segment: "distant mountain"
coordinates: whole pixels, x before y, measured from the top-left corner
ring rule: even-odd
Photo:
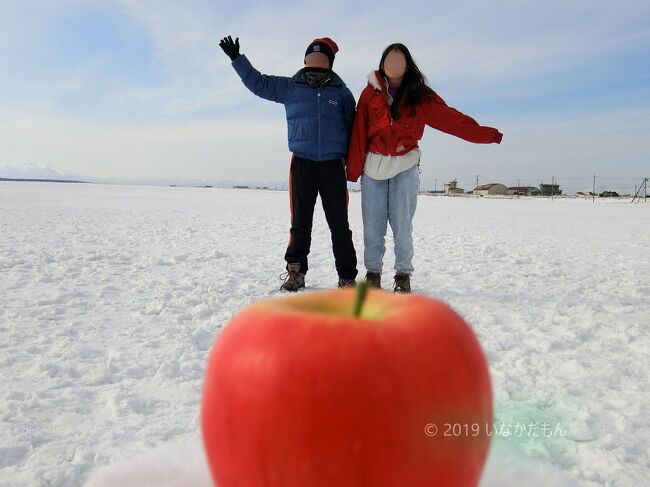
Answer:
[[[14,166],[0,165],[0,178],[27,179],[67,180],[86,181],[91,179],[78,174],[62,171],[52,166],[28,164],[29,165]]]
[[[75,173],[63,171],[51,166],[30,164],[18,166],[0,165],[0,178],[13,179],[71,181],[80,181],[99,184],[126,185],[166,186],[232,188],[236,186],[246,186],[252,188],[263,188],[285,190],[289,187],[287,181],[253,181],[231,180],[197,179],[176,179],[166,178],[152,179],[99,178],[86,176]]]

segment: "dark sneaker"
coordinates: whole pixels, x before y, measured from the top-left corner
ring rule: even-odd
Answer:
[[[381,289],[381,274],[377,273],[369,272],[366,275],[366,280],[369,286],[369,287],[374,288]]]
[[[410,276],[404,273],[397,273],[394,278],[394,287],[393,289],[395,293],[407,294],[411,293]]]
[[[287,265],[287,272],[282,274],[280,278],[285,280],[280,289],[281,290],[291,292],[296,292],[300,289],[305,287],[305,275],[299,272],[300,270],[300,263],[292,263]]]
[[[355,288],[357,283],[356,284],[356,280],[352,279],[347,279],[339,278],[338,284],[338,288]]]

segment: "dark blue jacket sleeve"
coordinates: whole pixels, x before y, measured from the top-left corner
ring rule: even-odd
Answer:
[[[233,67],[247,88],[256,95],[262,98],[279,103],[284,103],[288,91],[291,85],[291,78],[276,76],[262,74],[252,66],[250,62],[245,55],[241,55],[232,62]]]
[[[353,125],[355,114],[355,109],[356,103],[354,97],[349,89],[346,86],[344,90],[343,101],[343,110],[346,126],[349,134],[351,133]]]

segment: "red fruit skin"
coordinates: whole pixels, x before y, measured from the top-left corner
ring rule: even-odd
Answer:
[[[253,305],[232,319],[218,336],[209,357],[203,392],[201,423],[205,452],[217,487],[419,487],[477,487],[489,448],[492,420],[492,392],[487,362],[473,331],[456,312],[440,301],[418,295],[398,296],[380,291],[370,291],[364,306],[385,314],[375,320],[304,311],[315,302],[323,308],[338,306],[353,308],[354,290],[307,293],[272,306]],[[292,308],[300,298],[300,310]]]

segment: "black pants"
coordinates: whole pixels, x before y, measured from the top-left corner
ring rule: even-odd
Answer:
[[[348,220],[347,206],[348,202],[347,183],[345,169],[341,160],[315,161],[294,156],[291,161],[289,190],[290,194],[291,220],[290,240],[285,256],[286,263],[301,263],[301,272],[306,273],[308,269],[308,255],[310,251],[314,208],[318,194],[320,194],[323,208],[330,230],[336,267],[339,277],[345,279],[355,279],[357,272],[357,259]]]

